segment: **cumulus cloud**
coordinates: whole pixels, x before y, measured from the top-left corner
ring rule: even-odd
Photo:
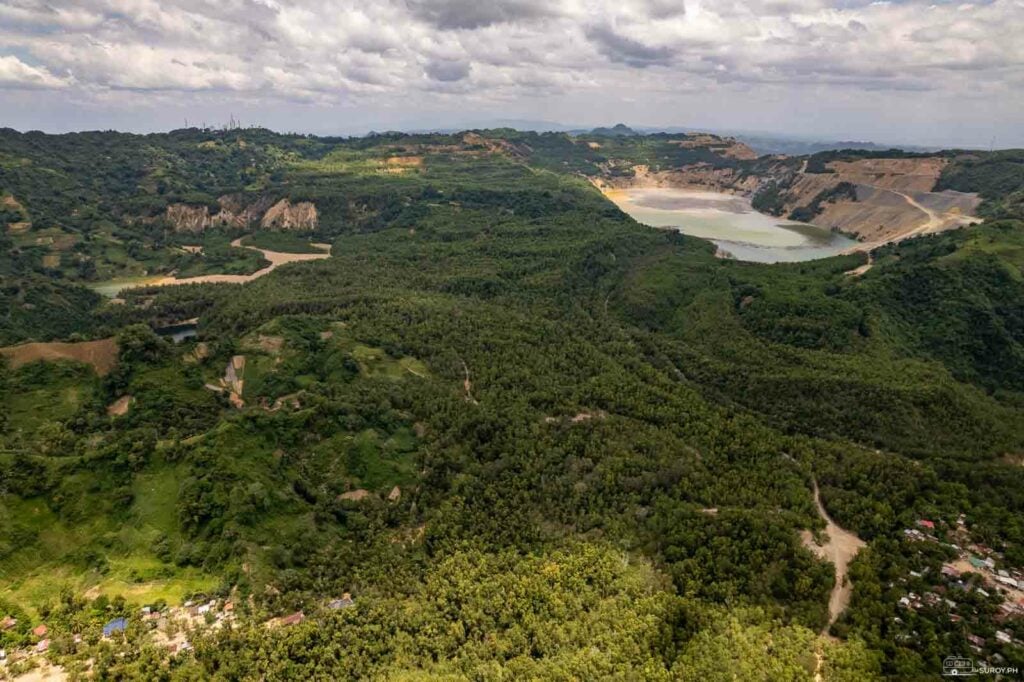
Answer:
[[[613,62],[621,63],[626,65],[640,68],[652,65],[666,65],[670,63],[674,53],[672,49],[665,47],[648,46],[638,41],[618,33],[610,27],[600,26],[587,30],[586,35],[595,45],[600,52]]]
[[[44,68],[31,66],[23,62],[14,56],[0,56],[0,87],[11,88],[44,89],[65,87],[67,83],[64,79],[58,78]]]
[[[438,81],[447,82],[459,81],[468,77],[470,72],[470,65],[468,62],[459,60],[430,60],[424,68],[426,74],[431,78]]]
[[[890,2],[833,0],[354,0],[9,0],[0,4],[0,84],[9,88],[71,88],[82,101],[121,91],[157,98],[170,93],[222,93],[280,104],[295,101],[374,104],[385,97],[473,97],[482,106],[523,98],[613,93],[628,87],[631,98],[686,92],[788,88],[826,88],[835,93],[934,92],[953,102],[1017,86],[1024,72],[1024,43],[1017,34],[1024,21],[1022,0],[980,0],[955,4],[913,0]]]

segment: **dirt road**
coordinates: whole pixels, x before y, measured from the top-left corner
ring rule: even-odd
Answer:
[[[826,512],[820,500],[818,484],[814,481],[814,497],[819,516],[825,521],[828,540],[824,546],[816,544],[810,531],[802,531],[801,536],[804,544],[821,558],[832,562],[835,567],[835,584],[830,595],[829,606],[829,621],[824,632],[836,621],[848,605],[852,591],[852,584],[846,579],[848,566],[859,551],[865,544],[860,538],[836,525]]]
[[[213,274],[184,278],[169,276],[146,277],[104,282],[92,287],[101,293],[112,297],[120,290],[136,287],[149,286],[166,286],[196,283],[245,283],[268,274],[278,267],[288,263],[324,259],[330,257],[331,244],[313,243],[314,247],[323,249],[323,253],[288,253],[272,251],[242,244],[240,238],[231,242],[232,247],[245,248],[260,252],[271,264],[248,275]]]
[[[888,236],[884,239],[858,243],[845,252],[852,253],[860,251],[870,251],[886,244],[899,242],[916,236],[943,231],[969,223],[976,218],[951,211],[940,213],[923,205],[908,194],[890,189],[883,190],[901,198],[913,208],[923,213],[925,217],[925,222],[921,224],[893,235]]]

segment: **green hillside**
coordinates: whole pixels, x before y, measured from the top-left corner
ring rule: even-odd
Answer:
[[[966,590],[953,611],[942,599],[912,610],[899,606],[907,592],[954,594],[941,565],[955,559],[954,532],[989,548],[1004,571],[1024,568],[1024,255],[1021,221],[1005,219],[879,249],[865,275],[848,275],[866,255],[774,266],[718,259],[710,242],[635,224],[581,177],[610,157],[671,165],[703,159],[729,168],[756,163],[721,156],[715,145],[683,149],[660,136],[580,138],[494,131],[452,136],[373,136],[356,140],[193,130],[153,136],[0,134],[0,188],[16,198],[32,228],[7,230],[0,341],[117,337],[119,365],[103,378],[73,361],[0,368],[5,409],[0,419],[0,616],[15,615],[19,625],[0,633],[0,649],[30,645],[29,627],[46,621],[53,641],[49,657],[67,668],[123,679],[803,679],[850,680],[937,675],[945,655],[971,650],[968,635],[985,637],[984,655],[1024,666],[1024,648],[994,639],[996,628],[1024,637],[1021,619],[999,620],[1002,595]],[[248,283],[132,288],[111,304],[80,284],[196,266],[196,272],[224,271],[224,263],[180,253],[187,237],[162,219],[169,205],[214,203],[228,193],[263,201],[313,202],[319,214],[315,229],[286,232],[214,226],[200,236],[212,254],[247,233],[259,247],[302,254],[311,242],[330,242],[331,258],[288,265]],[[171,656],[153,641],[138,608],[230,599],[235,627],[193,632],[190,651]],[[828,604],[836,573],[801,541],[801,531],[824,531],[812,494],[816,483],[830,517],[868,543],[851,566],[850,607],[830,627]],[[55,268],[42,264],[51,248],[27,243],[43,227],[75,240]],[[150,328],[196,317],[199,335],[176,345]],[[101,639],[101,625],[120,615],[130,619],[126,638]],[[920,518],[935,523],[935,542],[908,538]],[[301,610],[304,623],[267,629],[265,620]],[[355,606],[332,610],[326,604],[348,592]]]

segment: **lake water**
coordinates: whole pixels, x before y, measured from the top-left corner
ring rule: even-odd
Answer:
[[[664,188],[635,188],[607,191],[605,195],[622,210],[640,223],[654,227],[675,229],[685,234],[710,240],[730,256],[740,260],[772,263],[812,260],[836,255],[858,244],[854,240],[821,227],[787,220],[759,213],[753,209],[747,199],[734,195],[705,191]]]
[[[198,323],[190,320],[177,324],[153,329],[160,336],[171,338],[174,343],[179,343],[186,339],[198,336]]]

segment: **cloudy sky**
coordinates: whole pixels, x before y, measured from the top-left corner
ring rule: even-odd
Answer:
[[[781,132],[822,138],[934,144],[1024,146],[1024,0],[989,0],[984,2],[824,0],[197,0],[0,0],[0,126],[58,131],[103,128],[162,131],[189,123],[222,124],[232,115],[244,123],[302,132],[357,134],[373,129],[449,127],[501,120],[555,121],[573,125],[626,124]]]

